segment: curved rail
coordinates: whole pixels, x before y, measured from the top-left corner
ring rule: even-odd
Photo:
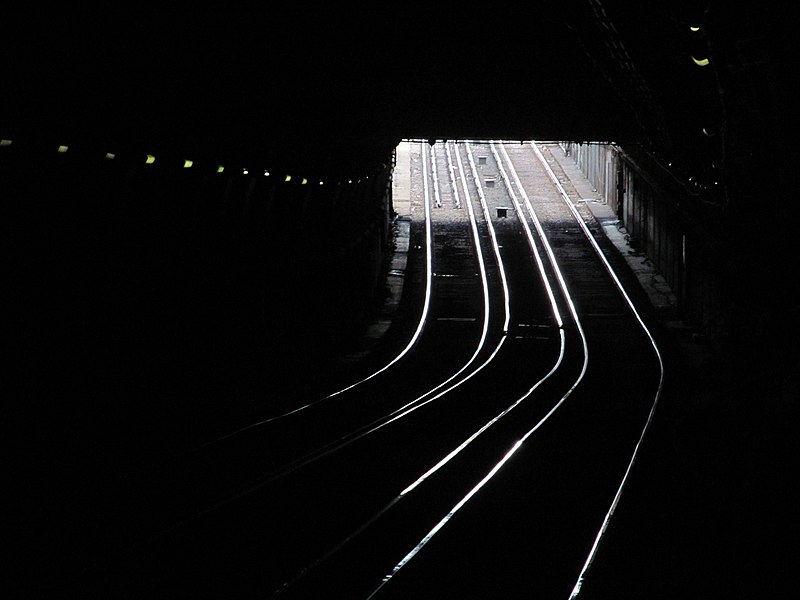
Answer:
[[[557,261],[555,255],[538,218],[507,154],[505,154],[506,163],[511,171],[524,202],[528,214],[534,224],[556,277],[581,340],[584,359],[579,375],[567,391],[541,419],[518,440],[514,442],[509,450],[500,458],[477,484],[453,506],[450,510],[383,578],[379,585],[368,595],[367,600],[371,600],[403,567],[419,553],[422,549],[482,487],[496,475],[505,464],[540,427],[547,421],[575,390],[587,373],[589,356],[587,339],[570,292]],[[521,205],[515,200],[515,210]],[[509,193],[513,194],[510,184]],[[563,328],[559,328],[563,337]],[[468,148],[470,143],[466,142]],[[518,405],[519,401],[513,405]]]
[[[478,429],[431,467],[349,535],[312,563],[306,566],[290,580],[284,583],[272,596],[276,598],[362,533],[399,502],[445,466],[490,428],[532,396],[562,365],[565,354],[565,336],[562,318],[553,294],[546,271],[531,235],[530,240],[532,253],[543,282],[547,288],[554,318],[559,325],[560,348],[558,358],[548,372],[522,395]],[[504,267],[496,234],[481,185],[471,150],[467,143],[467,153],[481,208],[486,221],[495,254],[501,273],[506,301],[506,317],[501,342],[486,362],[468,377],[473,376],[494,358],[506,337],[510,316],[508,289]],[[470,499],[497,471],[516,449],[516,445],[458,504],[395,568],[372,593],[371,597],[435,535],[450,517]],[[465,170],[459,153],[456,154],[466,204],[470,208],[473,201],[466,183]],[[579,375],[559,404],[575,389],[585,373],[586,355],[584,350],[584,366]],[[542,420],[539,425],[555,411],[551,410]],[[513,195],[510,183],[507,182],[509,193]],[[520,215],[520,221],[525,222],[524,215]],[[586,349],[585,338],[582,345]]]
[[[662,393],[665,374],[663,358],[653,335],[648,328],[625,289],[582,218],[569,198],[568,194],[534,141],[530,145],[566,204],[581,227],[584,234],[590,242],[595,252],[608,272],[626,303],[645,334],[649,340],[659,364],[659,382],[646,420],[619,485],[608,510],[598,531],[591,548],[573,589],[570,595],[570,599],[576,598],[580,593],[587,574],[597,554],[598,549],[620,500],[622,494],[634,465],[645,437],[652,423],[656,408]]]

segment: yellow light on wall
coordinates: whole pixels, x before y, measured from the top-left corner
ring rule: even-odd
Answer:
[[[68,147],[64,145],[60,145],[57,150],[59,154],[60,153],[65,153],[68,151]]]
[[[12,140],[6,139],[0,139],[0,146],[9,146],[12,144]]]
[[[191,160],[184,160],[184,168],[188,168],[192,167],[193,163],[193,161]]]
[[[286,174],[284,182],[290,182],[291,180],[291,175]]]
[[[303,178],[301,182],[301,185],[306,185],[307,183],[307,179],[305,178]]]
[[[114,153],[106,153],[104,157],[108,160],[114,160],[116,156]]]
[[[703,67],[701,66],[706,66],[710,64],[709,58],[705,58],[699,59],[692,56],[692,61],[697,65]]]
[[[155,157],[152,155],[148,154],[147,156],[146,154],[146,164],[153,164],[155,161]]]
[[[218,165],[216,171],[217,173],[221,173],[224,172],[224,166],[220,165]]]

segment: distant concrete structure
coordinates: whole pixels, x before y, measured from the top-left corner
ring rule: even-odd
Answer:
[[[395,153],[395,166],[393,174],[392,197],[393,206],[395,213],[399,216],[409,216],[411,212],[410,191],[411,184],[410,151],[410,143],[406,141],[401,141],[396,148]]]

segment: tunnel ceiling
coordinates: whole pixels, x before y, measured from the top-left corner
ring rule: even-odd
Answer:
[[[625,3],[620,1],[564,0],[558,3],[515,5],[484,3],[439,7],[384,4],[339,6],[292,3],[289,9],[266,3],[233,9],[224,4],[96,9],[39,14],[19,9],[5,20],[1,137],[64,139],[80,143],[183,152],[223,159],[281,161],[310,168],[337,170],[383,158],[402,137],[525,139],[618,141],[708,162],[719,154],[718,134],[724,129],[729,145],[724,151],[735,154],[765,134],[789,136],[784,79],[788,79],[788,37],[781,31],[782,20],[755,8],[711,7],[704,1]],[[705,68],[692,63],[691,55],[712,60]]]

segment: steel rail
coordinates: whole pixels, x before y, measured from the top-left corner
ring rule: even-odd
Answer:
[[[490,310],[489,303],[488,280],[481,248],[481,242],[473,209],[468,205],[472,237],[475,247],[481,275],[484,315],[481,337],[477,346],[471,357],[458,371],[429,391],[397,409],[318,448],[274,470],[257,481],[252,482],[210,505],[196,511],[191,515],[175,522],[154,535],[156,538],[209,514],[309,465],[365,437],[406,416],[412,412],[442,397],[464,383],[493,360],[506,340],[508,318],[506,314],[503,334],[499,342],[486,361],[442,391],[439,390],[459,377],[475,361],[482,351],[488,334],[489,314]],[[426,193],[426,237],[430,248],[432,239],[430,225],[432,218],[429,211],[430,199]],[[432,251],[428,250],[428,278],[432,276]],[[508,289],[504,284],[505,306],[508,311]],[[426,316],[429,303],[428,294],[426,294]],[[423,167],[423,176],[427,179],[427,172]]]
[[[458,187],[456,183],[455,176],[455,168],[452,162],[451,147],[450,143],[446,142],[445,147],[449,173],[450,177],[450,182],[453,190],[454,196],[454,204],[456,208],[461,208],[461,204],[458,192]]]
[[[571,316],[580,336],[583,353],[582,367],[576,379],[567,391],[543,417],[506,451],[503,455],[466,495],[461,498],[450,510],[382,579],[379,585],[368,595],[366,600],[374,598],[405,565],[416,556],[423,548],[483,486],[497,474],[502,467],[543,424],[547,421],[575,390],[583,379],[587,371],[589,358],[587,338],[565,280],[539,220],[504,148],[503,152],[518,188],[524,200],[524,204],[541,240],[566,302]],[[476,185],[480,186],[476,171],[475,176]],[[563,327],[559,327],[563,341],[564,331]],[[520,204],[514,201],[515,211]],[[469,150],[469,141],[465,145]],[[511,194],[511,185],[507,186]]]
[[[535,243],[531,243],[532,253],[536,258],[535,263],[542,279],[548,289],[548,296],[553,299],[551,306],[554,318],[559,324],[559,335],[560,341],[559,354],[552,368],[520,397],[474,432],[466,439],[437,462],[378,511],[343,539],[317,559],[302,569],[273,593],[273,597],[278,597],[362,533],[393,507],[446,465],[490,428],[526,400],[551,377],[555,374],[562,364],[565,354],[565,333],[562,325],[563,321],[553,296],[551,287],[543,264],[538,254]],[[503,284],[505,301],[505,320],[501,342],[486,362],[467,377],[472,377],[495,357],[507,335],[511,315],[507,279],[499,244],[485,197],[480,182],[471,150],[467,144],[467,153],[480,204],[487,226]],[[461,178],[465,201],[469,207],[472,203],[465,171],[460,154],[456,148],[456,158]],[[441,523],[424,539],[425,544],[445,523]],[[467,496],[471,497],[489,478],[485,478]],[[459,503],[459,508],[469,499],[464,497]],[[491,472],[492,476],[500,467],[496,464]],[[401,562],[405,564],[412,556],[406,556]],[[385,577],[381,585],[385,584],[392,576]],[[516,199],[509,184],[509,193]],[[418,545],[413,554],[422,548]],[[510,457],[510,452],[503,461]]]
[[[323,397],[281,414],[253,423],[207,442],[199,447],[203,448],[219,443],[262,426],[285,418],[349,391],[387,371],[409,353],[416,344],[425,327],[430,306],[432,291],[432,234],[430,204],[431,199],[429,185],[428,169],[425,144],[420,144],[420,148],[423,155],[421,162],[423,174],[423,194],[425,210],[426,280],[426,286],[422,312],[412,337],[401,351],[385,365],[363,378]]]
[[[646,435],[652,423],[656,408],[663,390],[665,374],[665,368],[662,356],[655,339],[618,277],[591,233],[588,227],[570,199],[568,194],[552,169],[536,143],[532,140],[530,144],[537,158],[558,190],[563,200],[579,224],[585,236],[590,242],[593,249],[609,274],[633,315],[648,339],[659,364],[659,380],[650,409],[627,466],[581,570],[569,598],[571,600],[579,596],[588,573],[596,557],[599,547],[617,507]]]

